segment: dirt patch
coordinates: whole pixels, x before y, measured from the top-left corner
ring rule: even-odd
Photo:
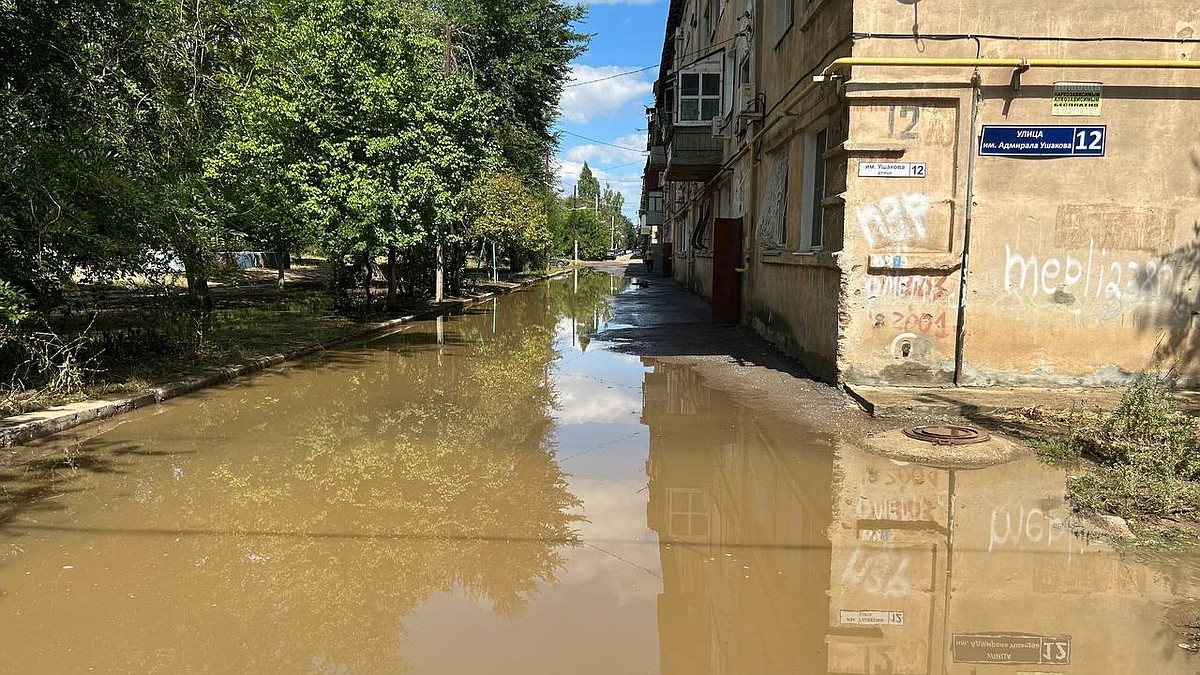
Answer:
[[[1173,607],[1168,612],[1167,619],[1169,626],[1181,636],[1181,642],[1177,645],[1182,649],[1195,653],[1200,653],[1200,599],[1190,599]]]

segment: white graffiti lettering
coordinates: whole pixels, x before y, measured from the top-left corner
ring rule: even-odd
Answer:
[[[891,597],[906,597],[911,589],[911,583],[908,579],[909,558],[884,551],[864,554],[861,549],[855,549],[849,559],[842,575],[842,584],[849,586],[857,586],[869,593]]]
[[[870,246],[874,247],[879,244],[902,245],[922,242],[926,237],[925,219],[932,209],[932,204],[928,196],[922,193],[908,193],[897,196],[887,197],[876,204],[857,206],[856,215],[865,239]]]
[[[1063,520],[1058,517],[1046,515],[1041,509],[1035,508],[1026,509],[1022,506],[1015,515],[1009,508],[993,510],[991,516],[988,551],[989,553],[1005,545],[1016,545],[1024,541],[1051,546],[1063,539],[1064,535]],[[1013,515],[1017,516],[1014,523]]]
[[[1106,298],[1127,302],[1152,302],[1166,296],[1174,286],[1176,279],[1175,269],[1168,263],[1161,260],[1134,261],[1113,259],[1105,247],[1097,250],[1093,239],[1085,255],[1066,254],[1065,263],[1061,257],[1045,257],[1040,260],[1036,254],[1023,254],[1006,245],[1004,288],[1009,293],[1027,293],[1029,297],[1052,296],[1061,291],[1076,293],[1085,298],[1099,299]]]
[[[941,301],[949,294],[946,276],[904,275],[871,275],[866,278],[865,289],[868,298],[873,300],[880,298],[933,303]]]

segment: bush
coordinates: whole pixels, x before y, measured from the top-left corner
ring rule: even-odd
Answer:
[[[1200,507],[1200,425],[1195,418],[1181,412],[1160,378],[1144,375],[1129,387],[1118,407],[1097,425],[1077,429],[1069,440],[1043,442],[1038,453],[1045,457],[1086,456],[1100,464],[1095,470],[1071,479],[1068,484],[1071,498],[1078,508],[1117,515],[1135,522],[1145,519],[1194,517]]]

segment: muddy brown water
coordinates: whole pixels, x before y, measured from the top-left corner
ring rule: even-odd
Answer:
[[[1195,567],[1148,565],[1074,536],[1064,527],[1063,474],[1025,461],[978,471],[950,471],[890,461],[858,450],[859,442],[793,426],[702,385],[692,369],[614,352],[590,337],[611,318],[610,294],[637,294],[628,280],[591,273],[578,281],[554,281],[441,320],[417,323],[391,336],[190,396],[18,452],[25,459],[0,468],[0,673],[66,673],[896,673],[1197,673],[1200,657],[1179,648],[1165,617],[1199,592]]]

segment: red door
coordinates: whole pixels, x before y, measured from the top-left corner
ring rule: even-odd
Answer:
[[[734,324],[740,322],[741,274],[735,270],[742,265],[742,218],[735,219],[715,219],[713,225],[713,262],[712,319],[714,324]]]

